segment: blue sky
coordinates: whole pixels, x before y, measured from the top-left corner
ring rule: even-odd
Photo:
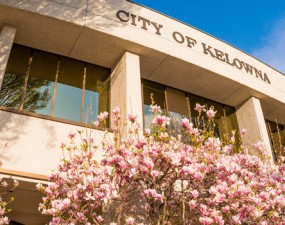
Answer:
[[[133,1],[170,16],[184,22],[208,33],[256,57],[280,71],[285,73],[285,0],[240,0],[236,1],[222,0],[217,1],[211,0],[133,0]]]

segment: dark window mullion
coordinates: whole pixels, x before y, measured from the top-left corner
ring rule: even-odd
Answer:
[[[84,115],[84,106],[85,94],[86,78],[86,73],[87,71],[86,64],[84,64],[83,80],[82,89],[82,94],[81,109],[81,113],[80,122],[82,122]]]
[[[56,94],[57,86],[58,78],[60,67],[61,60],[62,59],[58,58],[57,66],[57,70],[56,71],[54,85],[53,94],[52,101],[51,114],[52,118],[54,115],[54,111],[56,98]]]
[[[165,106],[165,115],[169,117],[170,116],[169,113],[168,108],[168,104],[167,91],[165,87],[164,88],[164,92],[165,104],[164,108]]]
[[[142,108],[143,122],[143,128],[145,128],[145,122],[144,107],[144,101],[145,103],[144,94],[144,84],[145,83],[141,82],[141,89],[142,103]]]
[[[24,80],[24,84],[23,86],[21,99],[19,107],[19,110],[23,110],[25,97],[27,90],[28,83],[31,67],[33,59],[33,50],[31,50],[31,54],[29,58],[27,71],[26,72]]]

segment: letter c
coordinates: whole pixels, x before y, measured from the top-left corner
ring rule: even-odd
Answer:
[[[120,11],[117,11],[116,15],[119,20],[123,22],[128,22],[129,20],[129,13],[123,10],[118,10]],[[125,15],[125,18],[122,18],[122,14]]]

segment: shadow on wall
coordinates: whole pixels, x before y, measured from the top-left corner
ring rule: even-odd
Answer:
[[[12,148],[13,144],[17,142],[22,134],[25,133],[25,128],[27,121],[25,118],[18,115],[14,113],[4,112],[6,111],[0,111],[0,150],[2,151],[3,150],[5,145],[7,145],[7,146],[4,151],[6,152],[1,152],[1,158],[1,162],[2,160],[6,161],[8,160],[12,162],[10,163],[16,163],[11,161],[12,159],[12,158],[8,158],[9,154],[5,153],[11,148]],[[17,160],[14,156],[12,161],[17,161]]]
[[[78,24],[83,26],[88,25],[92,25],[92,23],[96,23],[96,28],[107,29],[112,29],[113,26],[120,26],[119,23],[106,22],[106,20],[102,20],[102,18],[108,18],[112,20],[116,19],[112,16],[115,15],[117,10],[125,8],[125,9],[132,10],[136,6],[135,4],[125,0],[48,0],[32,2],[27,0],[11,1],[6,1],[0,0],[0,4],[38,13],[44,15],[54,17],[58,19],[65,20],[69,22],[74,22]]]
[[[87,9],[87,14],[85,22],[85,26],[91,27],[95,27],[101,30],[110,30],[115,27],[121,26],[125,26],[125,24],[120,23],[119,24],[117,19],[116,18],[116,13],[117,11],[122,9],[126,9],[129,11],[135,10],[136,5],[125,0],[87,0],[88,4]],[[106,20],[102,20],[102,18],[107,19],[109,20],[106,24]]]
[[[10,149],[12,150],[14,147],[27,138],[31,139],[31,134],[34,141],[34,143],[29,143],[29,146],[25,145],[21,147],[22,152],[27,148],[32,148],[33,146],[42,147],[42,149],[59,149],[60,142],[58,138],[56,127],[51,124],[49,120],[35,118],[24,115],[19,114],[0,110],[0,150],[2,150],[7,143],[7,146],[1,155],[1,160],[5,161],[9,161],[11,163],[15,163],[19,160],[22,160],[17,155],[13,154],[9,154]],[[69,131],[70,130],[66,130],[66,136]],[[45,131],[47,132],[45,134],[41,133]],[[64,138],[63,136],[59,138]],[[33,130],[36,129],[37,131]],[[35,128],[32,127],[35,126]],[[11,155],[11,157],[8,156]]]

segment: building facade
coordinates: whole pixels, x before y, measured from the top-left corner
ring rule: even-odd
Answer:
[[[253,57],[222,41],[186,24],[126,0],[26,0],[16,1],[0,0],[0,125],[0,146],[8,144],[1,156],[3,163],[1,173],[9,179],[18,179],[21,185],[11,194],[17,198],[11,205],[13,209],[10,215],[15,224],[45,224],[50,218],[41,215],[37,210],[42,195],[35,190],[35,184],[39,182],[47,182],[47,176],[57,165],[61,156],[59,146],[69,132],[82,129],[93,121],[100,111],[109,111],[117,105],[121,108],[123,119],[130,113],[136,114],[145,127],[149,126],[149,106],[152,101],[161,106],[163,112],[177,120],[190,115],[195,116],[193,109],[196,103],[205,104],[208,108],[214,107],[218,115],[216,121],[217,127],[216,134],[221,137],[227,130],[247,128],[249,134],[241,140],[246,147],[260,140],[267,151],[267,155],[273,163],[284,153],[285,137],[285,78],[283,74]],[[103,131],[97,130],[98,136]]]

